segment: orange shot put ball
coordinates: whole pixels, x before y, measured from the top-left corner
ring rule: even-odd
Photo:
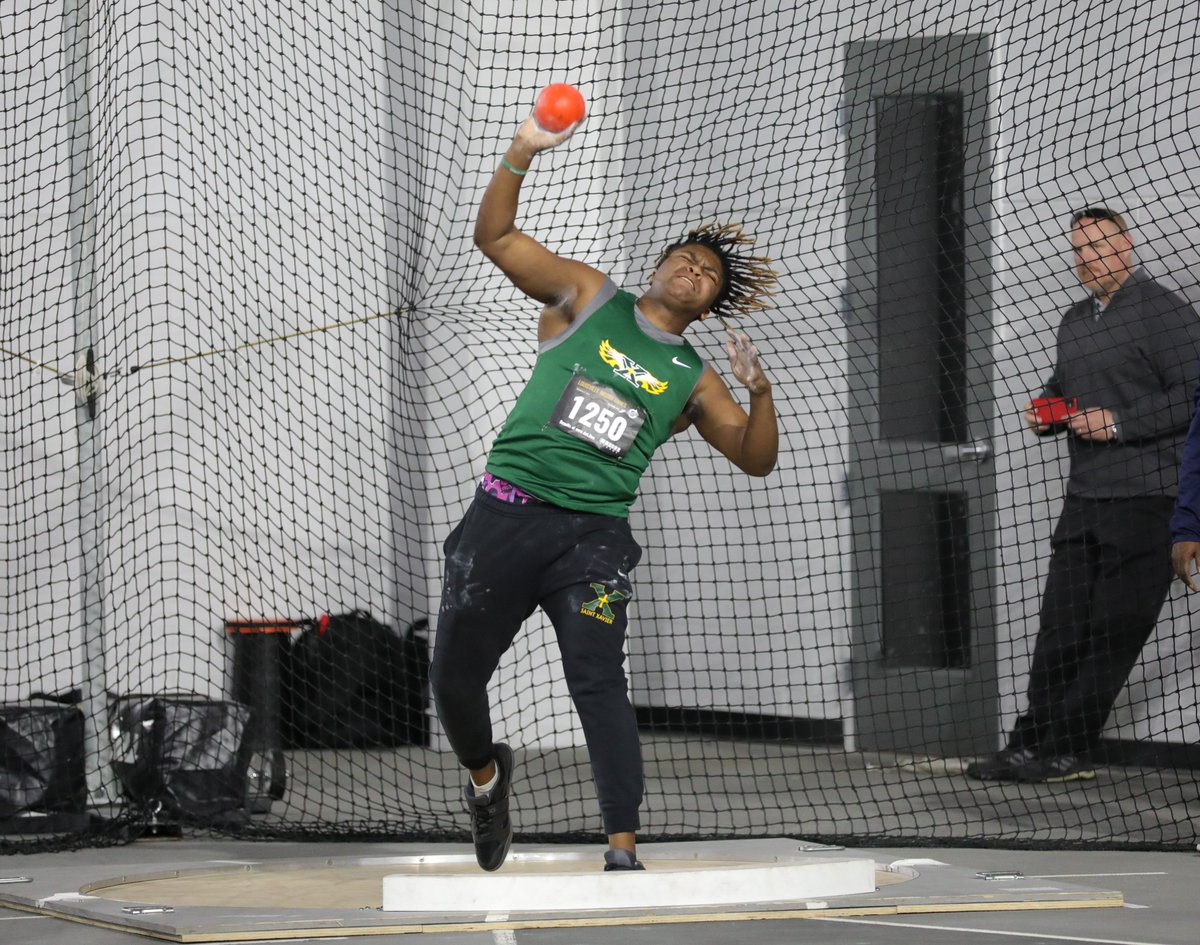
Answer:
[[[547,86],[538,94],[534,110],[534,117],[537,124],[543,129],[554,133],[561,132],[571,125],[582,120],[585,114],[585,103],[582,94],[573,86],[563,83],[555,83]]]

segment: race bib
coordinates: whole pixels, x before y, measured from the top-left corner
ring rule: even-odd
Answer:
[[[627,454],[645,420],[642,409],[610,387],[576,372],[572,377],[551,416],[549,424],[593,446],[606,455],[621,459]]]

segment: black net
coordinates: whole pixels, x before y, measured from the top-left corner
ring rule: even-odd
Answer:
[[[813,840],[1178,847],[1195,842],[1197,708],[1188,593],[1166,582],[1172,448],[1128,446],[1183,440],[1195,371],[1194,334],[1169,296],[1153,322],[1087,354],[1138,388],[1108,419],[1127,426],[1108,450],[1139,449],[1129,485],[1091,498],[1139,497],[1139,512],[1092,512],[1117,538],[1084,540],[1086,559],[1056,591],[1061,608],[1102,634],[1047,661],[1039,693],[1069,684],[1088,648],[1125,647],[1086,695],[1100,728],[1030,754],[1061,766],[1020,780],[969,777],[1029,715],[1027,695],[1054,528],[1063,513],[1073,433],[1038,437],[1024,427],[1023,405],[1045,392],[1103,408],[1100,380],[1051,385],[1059,317],[1086,294],[1071,267],[1070,212],[1097,203],[1124,214],[1143,276],[1190,297],[1196,264],[1197,7],[1155,0],[1126,15],[1113,5],[663,4],[352,3],[26,0],[4,13],[3,462],[0,849],[93,842],[179,827],[278,837],[466,838],[461,773],[428,703],[428,655],[436,637],[443,541],[470,501],[489,449],[534,361],[538,312],[471,244],[476,207],[507,143],[546,82],[571,81],[586,95],[589,117],[569,143],[538,158],[524,183],[519,226],[559,254],[586,262],[637,293],[663,247],[702,222],[742,222],[781,274],[776,311],[743,321],[774,384],[782,453],[769,478],[745,477],[691,430],[659,450],[631,518],[646,555],[634,575],[627,673],[643,736],[645,838],[803,836]],[[502,661],[491,690],[496,735],[517,749],[514,815],[519,838],[566,839],[600,834],[592,776],[547,619],[536,612]],[[687,335],[731,384],[721,327],[710,319]],[[1145,547],[1158,565],[1147,585],[1109,560]]]

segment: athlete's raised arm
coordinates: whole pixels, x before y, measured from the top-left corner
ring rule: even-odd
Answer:
[[[573,125],[558,133],[545,132],[530,116],[519,128],[498,165],[481,201],[474,231],[474,242],[486,256],[498,266],[518,289],[549,308],[565,321],[570,321],[604,283],[604,275],[586,264],[557,255],[516,227],[520,188],[527,178],[536,155],[557,146],[569,138],[578,125]]]

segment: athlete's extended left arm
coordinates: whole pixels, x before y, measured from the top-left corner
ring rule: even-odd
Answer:
[[[772,397],[772,388],[760,364],[757,350],[745,334],[731,332],[726,345],[733,377],[746,388],[749,394],[749,411],[744,410],[734,399],[729,389],[715,371],[706,370],[688,407],[688,417],[705,439],[740,469],[752,476],[766,476],[775,468],[778,454],[778,425]]]

